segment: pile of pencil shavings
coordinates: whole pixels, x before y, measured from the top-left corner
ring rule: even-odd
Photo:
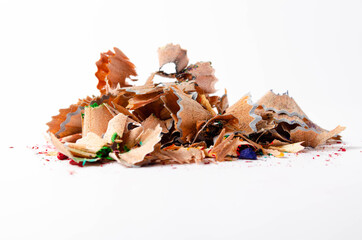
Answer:
[[[181,49],[179,45],[169,44],[158,49],[160,70],[151,74],[144,85],[134,86],[126,82],[126,78],[137,81],[130,76],[137,76],[134,66],[122,51],[116,48],[101,55],[100,60],[96,63],[98,70],[96,74],[100,96],[82,99],[68,108],[59,110],[59,115],[52,117],[52,121],[48,123],[50,139],[63,158],[68,158],[83,165],[108,159],[110,161],[114,160],[128,167],[143,166],[152,164],[189,163],[203,163],[240,159],[257,159],[258,155],[267,154],[282,158],[284,152],[296,153],[307,147],[315,147],[331,139],[340,139],[339,133],[346,128],[339,126],[329,132],[313,123],[288,94],[278,95],[269,90],[257,103],[252,103],[249,94],[243,97],[233,105],[229,107],[226,90],[224,96],[211,95],[216,92],[214,85],[217,80],[210,62],[198,62],[190,65],[186,50]],[[169,63],[175,63],[175,73],[162,72],[162,67]],[[153,79],[157,75],[171,79],[170,82],[154,83]]]

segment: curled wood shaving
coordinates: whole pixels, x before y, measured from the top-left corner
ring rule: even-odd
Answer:
[[[272,145],[268,147],[268,149],[272,149],[277,150],[281,152],[296,153],[303,150],[305,148],[302,145],[303,142],[296,142],[298,143],[288,144],[282,144],[278,146],[279,145]]]
[[[188,59],[187,55],[187,51],[183,49],[181,49],[180,45],[168,44],[167,45],[158,49],[159,63],[160,68],[166,64],[169,63],[175,63],[176,67],[176,72],[179,72],[185,68],[188,64],[189,59]]]
[[[114,134],[118,134],[116,135],[120,138],[122,138],[126,125],[128,118],[127,116],[121,113],[119,113],[119,114],[112,118],[108,123],[107,129],[105,133],[103,138],[106,142],[111,143],[112,143],[112,138]]]
[[[162,129],[159,124],[153,129],[148,129],[144,132],[142,134],[140,137],[140,141],[142,141],[142,145],[139,147],[133,148],[129,151],[124,153],[117,154],[119,153],[111,153],[110,156],[111,157],[116,160],[120,163],[126,166],[133,166],[140,165],[144,164],[145,158],[146,155],[150,153],[154,150],[154,146],[161,140],[161,136],[160,135],[162,131]]]
[[[102,104],[102,105],[92,108],[94,107],[88,107],[84,109],[84,121],[82,134],[85,136],[90,132],[92,132],[96,134],[101,137],[103,136],[103,135],[106,131],[108,126],[108,122],[113,118],[113,114]]]
[[[68,146],[70,148],[88,152],[90,153],[94,153],[94,154],[104,146],[107,144],[107,140],[104,139],[100,137],[96,134],[92,132],[89,132],[87,135],[76,141],[76,143],[68,143],[67,147]]]
[[[211,67],[211,62],[198,62],[194,64],[187,67],[186,72],[191,74],[194,78],[196,83],[204,93],[208,94],[216,92],[216,90],[214,86],[215,84],[218,80],[215,76],[214,74],[215,70]]]
[[[157,160],[160,162],[164,162],[169,164],[172,163],[183,164],[196,163],[200,163],[204,160],[205,156],[204,151],[199,148],[194,147],[190,148],[181,147],[177,147],[173,149],[162,149],[161,150],[159,146],[155,149],[155,151],[151,153],[152,159]]]
[[[192,99],[177,88],[172,88],[174,93],[178,97],[177,103],[180,107],[178,108],[180,109],[177,113],[177,121],[176,128],[180,131],[181,135],[181,139],[184,141],[191,141],[196,133],[196,127],[197,121],[206,120],[210,119],[212,116],[212,114],[201,106],[200,104]]]
[[[235,138],[234,140],[234,134],[231,134],[219,144],[215,147],[211,149],[210,153],[214,158],[215,156],[216,161],[224,161],[226,156],[231,153],[231,150],[234,146],[239,140]]]
[[[291,131],[291,140],[294,142],[304,142],[303,145],[305,146],[316,147],[321,144],[325,143],[328,139],[330,139],[344,130],[345,130],[345,127],[339,126],[336,127],[336,128],[330,131],[324,131],[320,133],[319,133],[312,129],[307,130],[299,127],[294,130]]]
[[[102,94],[106,93],[106,88],[107,82],[110,89],[117,88],[118,83],[120,87],[127,87],[131,85],[126,82],[126,78],[128,78],[131,76],[137,76],[135,69],[135,64],[131,63],[129,59],[122,51],[115,47],[114,52],[110,51],[105,53],[101,53],[101,57],[96,64],[98,69],[95,75],[98,79],[98,83],[97,88]]]
[[[80,114],[79,113],[79,118],[75,117],[70,117],[72,120],[68,125],[65,131],[59,132],[61,128],[61,124],[65,121],[66,121],[68,114],[77,114],[78,109],[78,105],[73,104],[68,108],[59,110],[59,114],[55,116],[53,116],[51,121],[47,123],[48,127],[48,132],[50,132],[54,134],[58,137],[62,137],[81,132],[82,128],[80,116]]]
[[[250,96],[246,95],[233,105],[226,109],[225,114],[229,114],[234,116],[239,120],[238,129],[246,134],[249,134],[257,131],[255,126],[258,121],[262,118],[254,113],[256,106],[251,104],[250,101]]]

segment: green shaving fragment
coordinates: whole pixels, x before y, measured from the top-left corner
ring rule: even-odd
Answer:
[[[111,138],[111,141],[114,142],[115,142],[115,141],[118,136],[118,134],[116,133],[114,133]]]
[[[90,107],[92,108],[99,107],[99,104],[96,102],[88,106],[85,106],[85,108]]]
[[[81,117],[83,120],[84,116],[84,113],[81,113]]]
[[[259,155],[264,155],[262,150],[260,149],[256,151],[256,154]]]
[[[99,104],[96,102],[90,105],[91,108],[99,107]]]
[[[141,141],[139,142],[140,146],[142,146],[143,142]]]
[[[112,152],[111,148],[107,147],[102,147],[96,154],[97,157],[99,158],[106,159],[110,159],[110,157],[108,156],[110,152]]]
[[[83,162],[81,163],[86,162],[95,162],[99,160],[99,158],[90,158],[92,159],[85,158],[81,158],[73,157],[72,159],[76,162],[78,163]]]
[[[124,144],[123,148],[125,152],[129,152],[131,150],[125,145]]]

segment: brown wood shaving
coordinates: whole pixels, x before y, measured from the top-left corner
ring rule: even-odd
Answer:
[[[132,86],[126,82],[126,78],[128,78],[131,76],[137,76],[135,69],[135,64],[131,63],[129,59],[122,51],[115,47],[114,52],[110,51],[105,53],[101,53],[101,58],[96,63],[97,69],[99,70],[95,74],[99,81],[97,87],[101,94],[106,93],[106,86],[108,82],[109,88],[125,87]]]

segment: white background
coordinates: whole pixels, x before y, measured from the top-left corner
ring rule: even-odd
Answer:
[[[3,156],[0,167],[0,239],[11,239],[192,239],[361,239],[362,202],[361,151],[362,7],[362,1],[347,0],[343,1],[147,1],[9,1],[0,2],[0,56],[2,111],[0,118]],[[116,47],[120,48],[136,66],[141,85],[150,73],[158,69],[157,48],[170,42],[177,43],[187,50],[191,63],[199,61],[212,61],[221,94],[226,87],[231,104],[250,91],[255,101],[270,89],[282,93],[287,91],[314,122],[327,129],[332,129],[339,124],[348,127],[343,134],[348,151],[332,164],[325,166],[325,159],[312,162],[312,155],[307,153],[297,158],[285,159],[281,166],[272,158],[261,164],[227,163],[216,166],[186,166],[137,169],[125,169],[116,164],[98,168],[78,169],[63,162],[47,163],[27,150],[26,146],[43,142],[43,134],[46,130],[45,123],[61,109],[88,95],[97,94],[96,63],[100,53]],[[68,171],[77,171],[72,176]]]

